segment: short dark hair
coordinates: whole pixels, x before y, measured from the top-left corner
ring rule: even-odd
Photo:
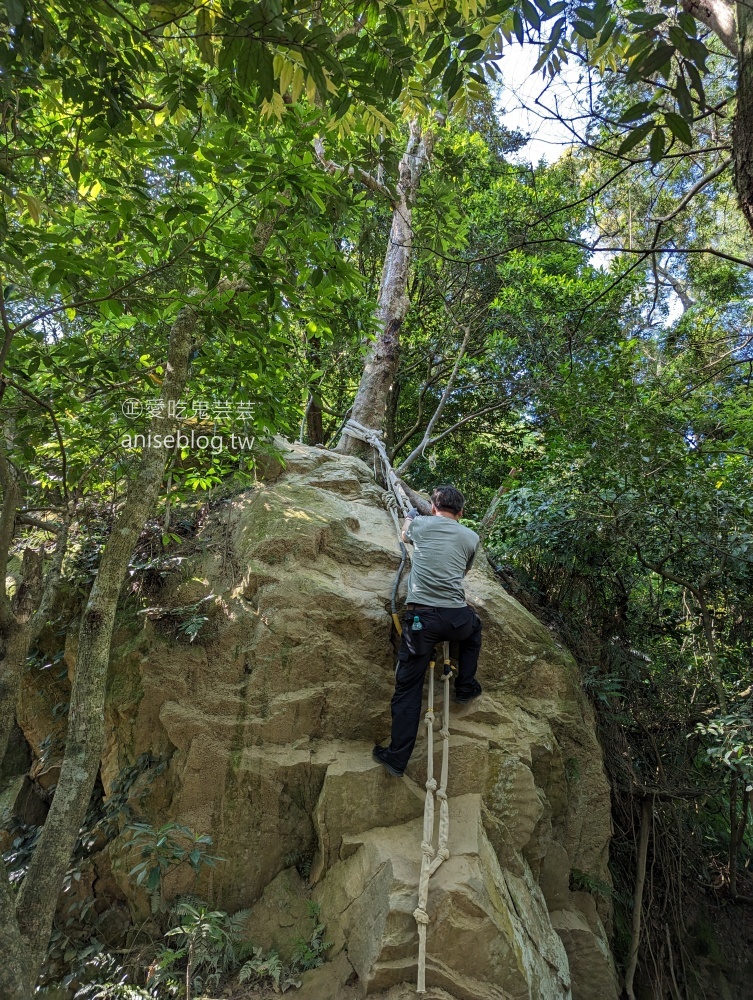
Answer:
[[[450,485],[441,485],[434,489],[431,496],[432,502],[437,510],[451,512],[457,515],[463,511],[465,504],[465,498],[461,491]]]

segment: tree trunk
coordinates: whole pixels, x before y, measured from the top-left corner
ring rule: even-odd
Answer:
[[[733,132],[733,150],[735,169],[735,180],[740,206],[750,227],[753,228],[753,9],[745,2],[737,2],[737,21],[739,45],[738,62],[737,106]]]
[[[733,899],[738,898],[737,877],[737,870],[739,851],[743,843],[747,824],[748,810],[752,795],[747,789],[746,782],[742,780],[741,811],[738,819],[737,812],[738,791],[741,782],[737,773],[733,773],[730,782],[730,840],[728,853],[730,894]]]
[[[320,444],[324,444],[323,413],[321,403],[321,396],[315,391],[310,394],[306,410],[306,435],[307,443],[311,445]]]
[[[478,534],[483,544],[491,532],[497,519],[500,505],[502,498],[514,486],[514,479],[520,470],[514,468],[509,471],[508,477],[512,482],[505,482],[496,492],[479,525]]]
[[[306,408],[306,440],[309,445],[324,444],[323,413],[320,393],[316,387],[311,387]],[[319,337],[313,337],[308,340],[307,351],[307,360],[315,369],[319,369],[321,365],[321,343]]]
[[[636,882],[634,892],[632,922],[631,941],[625,977],[625,992],[630,1000],[635,1000],[635,996],[633,984],[638,959],[641,931],[642,901],[645,882],[649,834],[653,804],[651,796],[644,796],[641,805],[641,819],[640,834],[636,868]]]
[[[710,670],[713,684],[716,691],[720,709],[723,715],[727,714],[728,709],[726,695],[721,675],[719,660],[714,634],[713,625],[707,604],[705,591],[700,587],[696,595],[700,608],[709,657]]]
[[[432,133],[424,134],[418,120],[410,122],[408,143],[399,165],[398,199],[394,204],[389,241],[384,260],[377,308],[378,330],[376,338],[368,349],[360,382],[352,411],[352,419],[367,427],[381,431],[385,430],[388,399],[399,365],[401,327],[410,304],[407,291],[412,238],[412,213],[422,173],[431,154]],[[349,436],[345,430],[336,449],[343,453],[363,456],[369,452],[368,444]]]
[[[56,791],[15,906],[16,921],[24,947],[23,970],[15,970],[17,980],[23,972],[32,990],[42,965],[61,886],[88,804],[99,767],[104,735],[105,692],[110,646],[118,598],[134,546],[152,509],[162,483],[165,461],[161,449],[145,449],[139,470],[111,532],[82,619],[71,695],[65,755]],[[178,315],[171,330],[166,374],[160,397],[164,403],[179,399],[187,380],[197,316],[192,307],[185,307]],[[166,435],[175,429],[176,419],[168,415],[154,418],[150,433]],[[27,1000],[28,992],[4,992],[4,1000]],[[0,929],[1,939],[14,940],[13,927]]]
[[[0,858],[0,957],[0,996],[5,1000],[26,1000],[32,996],[34,986],[26,977],[27,970],[25,950],[14,911],[15,898],[3,863]]]
[[[26,549],[22,565],[22,580],[17,593],[12,601],[4,594],[0,614],[0,716],[0,763],[3,758],[14,722],[21,683],[31,644],[35,641],[48,618],[56,597],[61,577],[62,563],[67,550],[70,517],[67,513],[63,523],[58,529],[55,552],[43,580],[44,558],[42,550]]]

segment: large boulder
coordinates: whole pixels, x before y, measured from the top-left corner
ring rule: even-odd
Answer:
[[[186,543],[182,576],[163,588],[164,616],[153,613],[136,632],[124,630],[113,657],[107,712],[107,743],[102,774],[106,795],[112,794],[119,776],[145,752],[169,762],[162,775],[139,786],[139,807],[156,827],[172,819],[213,837],[213,852],[226,859],[196,882],[185,864],[167,879],[167,893],[198,891],[215,906],[231,910],[259,904],[257,924],[278,940],[291,916],[274,925],[288,893],[297,923],[303,911],[290,882],[295,867],[309,879],[332,945],[326,969],[307,974],[302,997],[412,996],[418,947],[415,919],[427,749],[424,729],[405,778],[395,780],[370,758],[374,742],[387,740],[396,644],[388,602],[399,558],[395,527],[369,466],[357,459],[299,445],[284,445],[284,464],[269,469],[264,481],[211,513],[193,543]],[[479,675],[485,694],[466,707],[452,706],[450,726],[450,856],[432,878],[429,902],[427,980],[431,996],[464,1000],[616,998],[616,982],[608,941],[609,899],[570,889],[573,869],[590,876],[594,885],[609,883],[610,796],[590,706],[582,693],[577,665],[546,629],[505,591],[481,557],[468,577],[467,595],[485,625]],[[112,871],[135,911],[142,903],[127,874],[132,862],[124,842],[111,847]],[[174,625],[193,613],[208,616],[193,642]]]

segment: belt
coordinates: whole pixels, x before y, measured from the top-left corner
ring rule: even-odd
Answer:
[[[436,606],[429,606],[411,603],[405,605],[405,609],[409,611],[429,611],[436,610]]]

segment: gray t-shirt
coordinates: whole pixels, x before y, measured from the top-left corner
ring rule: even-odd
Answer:
[[[472,565],[480,537],[475,532],[451,518],[436,515],[428,516],[417,516],[406,529],[405,536],[414,546],[411,571],[409,576],[407,602],[434,607],[461,607],[466,605],[463,578]]]

